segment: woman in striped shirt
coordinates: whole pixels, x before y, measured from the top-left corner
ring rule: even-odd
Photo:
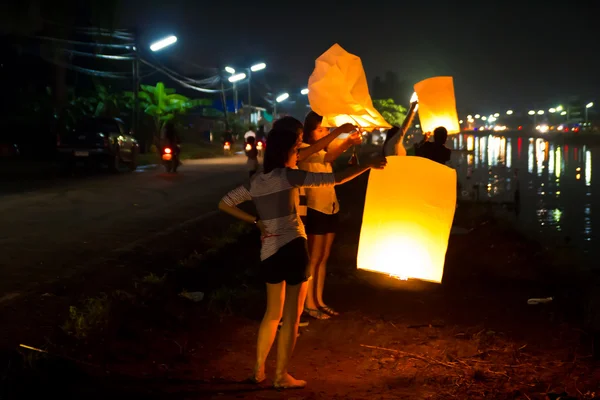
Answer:
[[[298,215],[298,189],[305,187],[329,187],[349,181],[372,167],[383,168],[386,162],[384,158],[376,158],[365,166],[354,166],[337,173],[311,173],[296,169],[299,143],[296,132],[272,130],[268,136],[262,172],[256,174],[249,183],[233,190],[223,197],[218,206],[221,210],[241,220],[255,224],[260,229],[262,238],[261,255],[261,274],[266,283],[267,295],[267,307],[259,329],[257,348],[257,358],[252,378],[257,383],[265,380],[265,362],[275,338],[279,322],[283,317],[283,324],[279,334],[276,371],[274,386],[279,389],[304,387],[307,382],[293,378],[288,372],[288,364],[296,341],[299,319],[303,309],[309,275],[309,261],[304,227]],[[236,206],[250,200],[254,202],[258,216],[250,215]]]

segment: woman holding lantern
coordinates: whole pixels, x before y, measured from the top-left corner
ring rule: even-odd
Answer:
[[[307,287],[307,281],[310,277],[306,236],[303,225],[298,214],[298,188],[322,188],[344,183],[354,178],[371,168],[383,168],[386,163],[384,158],[375,159],[366,166],[354,166],[337,173],[312,173],[296,169],[299,142],[295,132],[284,130],[272,130],[268,137],[262,172],[255,174],[249,183],[232,190],[219,202],[219,209],[239,219],[255,225],[261,230],[261,274],[266,284],[267,296],[267,307],[259,329],[257,345],[257,357],[251,381],[258,383],[265,380],[265,362],[275,339],[279,322],[283,319],[283,324],[279,334],[276,371],[274,385],[277,389],[301,388],[307,385],[305,381],[295,379],[288,372],[288,364],[296,342],[299,320],[303,310]],[[258,216],[251,215],[236,206],[250,200],[254,202]]]
[[[324,283],[326,275],[326,267],[338,224],[339,205],[334,187],[324,187],[322,188],[306,188],[306,194],[307,214],[305,220],[310,259],[310,269],[312,278],[308,283],[308,292],[304,312],[315,319],[328,319],[339,314],[323,302]],[[299,169],[315,173],[333,173],[332,162],[352,146],[362,143],[362,136],[358,131],[349,136],[336,146],[330,146],[308,157],[298,165]],[[329,128],[320,126],[323,118],[312,110],[305,118],[302,148],[309,148],[329,135]],[[345,124],[352,127],[343,133],[349,133],[357,129],[350,124]]]

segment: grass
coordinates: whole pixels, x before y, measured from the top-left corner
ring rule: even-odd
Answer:
[[[180,156],[181,160],[199,159],[206,158],[213,158],[223,156],[223,149],[220,144],[210,143],[196,144],[198,143],[183,143],[181,146],[181,152]],[[156,164],[160,162],[158,154],[154,151],[138,155],[138,165],[145,165]]]

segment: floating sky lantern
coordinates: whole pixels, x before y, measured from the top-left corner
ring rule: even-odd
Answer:
[[[348,122],[368,131],[379,128],[386,129],[392,128],[374,107],[370,96],[366,77],[361,60],[358,56],[349,53],[337,44],[335,44],[316,60],[314,70],[309,79],[308,88],[308,97],[312,110],[323,117],[322,126],[329,127],[336,127]]]
[[[409,156],[389,156],[387,167],[382,170],[371,170],[367,188],[358,252],[357,265],[359,269],[382,273],[396,278],[405,279],[411,278],[438,283],[442,281],[445,257],[456,204],[456,194],[457,180],[455,170],[425,158]]]
[[[449,134],[460,133],[460,126],[456,108],[456,104],[454,91],[453,78],[449,76],[440,76],[424,80],[414,85],[414,89],[418,98],[418,111],[421,128],[423,132],[433,132],[435,128],[442,126],[446,128]]]

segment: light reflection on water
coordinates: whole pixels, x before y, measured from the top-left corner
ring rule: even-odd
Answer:
[[[458,134],[449,139],[448,146],[460,151],[453,151],[452,164],[457,170],[462,189],[462,195],[474,196],[478,195],[480,200],[488,200],[500,203],[513,203],[516,187],[520,189],[520,212],[517,218],[519,224],[523,227],[541,234],[542,238],[557,239],[572,238],[574,243],[580,246],[590,254],[600,255],[600,251],[592,246],[594,233],[600,231],[600,218],[593,219],[594,211],[600,212],[600,196],[592,197],[593,189],[600,184],[592,179],[592,160],[600,158],[600,148],[591,148],[585,145],[566,145],[540,138],[513,135],[509,137],[495,134]]]

